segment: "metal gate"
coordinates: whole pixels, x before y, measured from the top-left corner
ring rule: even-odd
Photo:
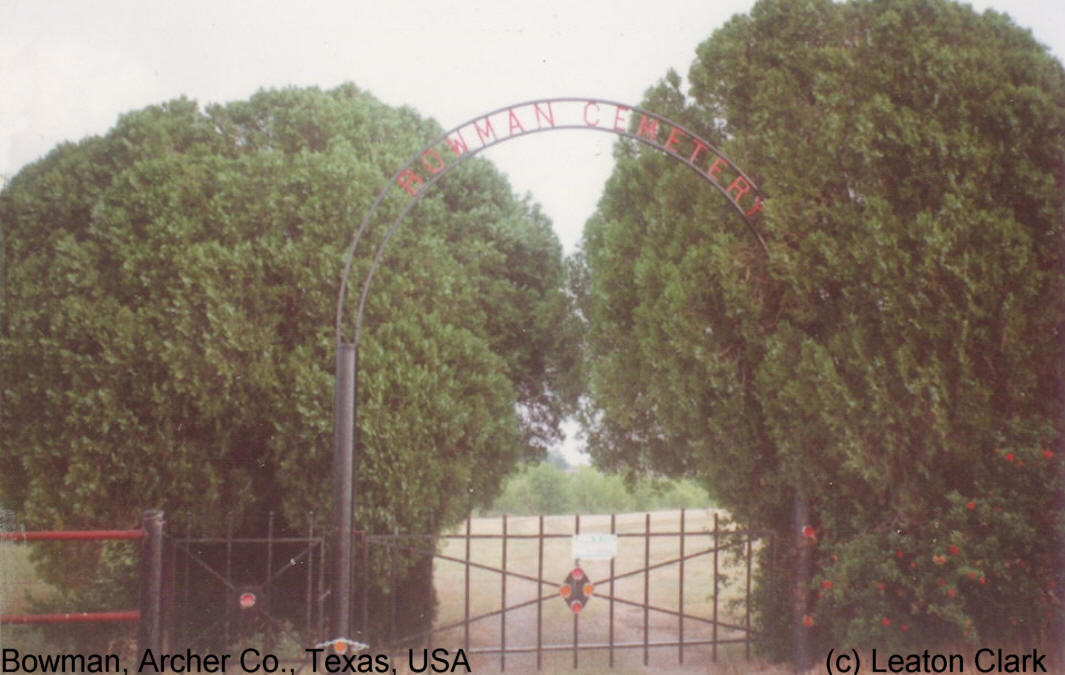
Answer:
[[[613,667],[619,658],[631,659],[636,652],[648,666],[653,653],[676,663],[717,661],[727,649],[729,659],[750,658],[751,645],[758,635],[751,622],[752,559],[757,549],[774,546],[772,532],[722,528],[717,512],[678,512],[630,515],[468,519],[462,531],[438,535],[396,534],[356,534],[361,556],[360,568],[366,571],[371,551],[396,559],[429,556],[434,560],[434,583],[440,606],[433,628],[412,634],[396,623],[395,593],[390,607],[373,609],[379,623],[383,609],[389,617],[387,646],[371,645],[370,651],[393,653],[393,662],[423,665],[436,648],[454,655],[459,649],[476,664],[474,671],[497,663],[499,670],[556,667],[568,663]],[[600,532],[617,545],[617,555],[599,560],[573,560],[573,535]],[[586,576],[588,594],[579,606],[561,597],[561,587],[572,581],[575,568]],[[359,580],[362,634],[368,626],[367,579]]]
[[[168,644],[195,650],[220,650],[242,643],[272,646],[287,637],[295,645],[313,644],[323,632],[323,606],[325,599],[325,540],[315,534],[312,518],[305,536],[275,536],[274,517],[271,512],[265,537],[235,537],[231,522],[224,537],[193,537],[189,531],[184,537],[170,536],[167,586]]]

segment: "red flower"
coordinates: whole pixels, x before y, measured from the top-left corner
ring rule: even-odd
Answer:
[[[885,584],[882,582],[877,582],[876,585],[877,589],[882,591],[885,590]]]
[[[830,580],[824,580],[821,584],[823,588],[827,589],[831,589],[834,583]]]
[[[909,628],[908,625],[904,624],[900,624],[900,629],[903,631],[908,631]]]
[[[1043,456],[1047,459],[1051,459],[1053,456],[1053,452],[1049,451],[1051,450],[1044,449],[1042,451]]]
[[[808,627],[812,627],[814,622],[812,616],[808,614],[803,616],[802,622],[804,626]]]
[[[886,617],[882,617],[882,623],[885,627],[889,627],[892,623],[890,618]]]
[[[954,545],[949,546],[949,551],[951,555],[958,555],[959,551],[959,550],[958,546]]]
[[[969,510],[974,510],[975,508],[975,504],[973,501],[969,501],[968,503],[967,501],[966,508]]]
[[[986,585],[987,581],[986,577],[980,577],[979,582],[982,585]]]
[[[896,558],[903,558],[905,554],[902,550],[897,550],[895,553]]]
[[[1013,462],[1015,457],[1014,453],[1010,452],[1005,455],[1005,457],[1006,461],[1011,462]]]
[[[947,592],[950,597],[954,597],[958,594],[957,593],[956,589],[952,588],[949,588]]]

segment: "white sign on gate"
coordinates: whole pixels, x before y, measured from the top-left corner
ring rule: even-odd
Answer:
[[[592,533],[573,534],[572,541],[572,558],[583,560],[605,560],[614,558],[617,554],[617,534]]]

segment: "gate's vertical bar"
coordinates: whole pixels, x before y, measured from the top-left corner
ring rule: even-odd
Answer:
[[[748,531],[747,535],[746,558],[746,593],[745,606],[746,610],[745,614],[746,644],[746,658],[749,662],[751,655],[751,625],[750,616],[752,561],[752,534]]]
[[[326,592],[326,540],[323,538],[317,541],[318,547],[318,597],[317,602],[313,604],[317,608],[318,620],[317,624],[318,628],[317,632],[320,639],[324,634],[326,623],[325,608],[323,604]]]
[[[645,667],[649,664],[649,590],[650,560],[651,518],[650,513],[645,513],[645,538],[644,587],[643,601],[644,617],[643,646],[643,663]]]
[[[361,616],[362,638],[364,641],[368,635],[369,577],[369,542],[368,535],[365,530],[359,532],[358,538],[361,545],[361,595],[362,609]]]
[[[389,643],[390,647],[395,647],[396,631],[396,596],[397,586],[396,563],[397,549],[395,545],[398,541],[398,527],[394,527],[392,543],[389,547],[390,574],[389,603]]]
[[[713,533],[714,550],[713,553],[713,579],[712,584],[713,596],[712,657],[713,662],[717,662],[718,632],[718,583],[719,561],[719,521],[718,514],[715,510],[713,522],[714,526]]]
[[[167,587],[164,632],[164,647],[169,650],[174,645],[178,644],[176,637],[176,627],[178,623],[177,598],[177,564],[178,542],[172,535],[169,539],[170,561],[165,572],[166,583]]]
[[[609,577],[610,575],[609,626],[608,640],[609,646],[609,668],[614,668],[614,629],[615,607],[615,557],[611,557]],[[616,514],[611,514],[610,526],[612,534],[616,535]]]
[[[434,552],[438,552],[438,539],[436,527],[436,511],[434,510],[429,512],[429,531],[432,535],[430,541],[430,550]],[[429,631],[426,638],[426,647],[431,655],[433,651],[436,622],[430,620],[429,627]],[[435,556],[430,554],[428,562],[430,569],[430,589],[435,589]]]
[[[225,575],[227,580],[232,580],[232,563],[233,517],[231,512],[227,517],[226,552],[226,571]],[[231,629],[231,599],[227,597],[229,591],[223,587],[225,625],[224,630],[225,641],[227,645],[231,643],[230,627]]]
[[[470,573],[471,551],[471,536],[472,516],[468,515],[466,524],[465,541],[465,572],[464,579],[465,583],[464,602],[464,647],[465,653],[469,651],[470,623]]]
[[[684,661],[684,611],[685,541],[686,512],[683,507],[680,512],[679,568],[679,579],[678,586],[679,590],[678,607],[679,632],[678,659],[679,664],[683,665]]]
[[[544,543],[544,517],[541,513],[539,516],[538,548],[537,589],[537,598],[539,599],[537,603],[537,646],[536,653],[537,671],[541,670],[542,666],[542,619],[543,601],[542,597],[543,591],[543,565]]]
[[[506,591],[507,581],[507,515],[504,513],[502,517],[502,541],[501,606],[500,622],[501,638],[500,665],[501,671],[505,671],[506,667],[506,609],[507,595]]]
[[[264,598],[263,598],[265,606],[264,609],[269,614],[271,606],[270,599],[271,593],[267,591],[266,587],[272,575],[273,565],[274,514],[272,510],[268,514],[266,566],[263,586],[262,587]]]
[[[161,647],[161,605],[162,583],[163,540],[165,524],[163,511],[154,510],[143,513],[143,528],[147,536],[142,546],[140,621],[138,643],[139,651],[143,654],[145,650],[151,649],[158,654]]]
[[[308,515],[307,547],[305,593],[306,602],[305,623],[305,634],[311,633],[312,619],[312,602],[313,592],[312,588],[313,556],[314,551],[312,542],[314,534],[314,514],[312,510]]]
[[[789,582],[792,599],[792,621],[793,663],[796,670],[808,669],[813,663],[811,648],[810,632],[803,627],[803,617],[808,612],[810,600],[808,589],[813,577],[813,550],[812,543],[804,534],[806,527],[810,526],[811,518],[809,504],[801,487],[793,494],[794,541],[796,556],[792,576]]]
[[[186,527],[184,569],[184,594],[181,620],[183,629],[181,633],[182,641],[177,642],[180,644],[189,639],[187,628],[189,615],[189,595],[191,551],[191,518],[186,515]]]
[[[577,670],[579,663],[579,612],[573,612],[573,668]],[[580,514],[575,514],[574,534],[580,534]],[[580,560],[575,560],[574,565],[578,564]]]

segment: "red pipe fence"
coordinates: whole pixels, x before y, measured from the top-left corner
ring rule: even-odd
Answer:
[[[162,511],[145,511],[143,518],[142,528],[134,530],[28,531],[0,532],[0,541],[24,542],[40,541],[132,540],[141,542],[140,597],[140,608],[133,610],[39,614],[22,614],[0,615],[0,624],[95,622],[132,621],[139,622],[138,647],[142,652],[147,649],[159,650],[161,645],[162,566],[163,554],[164,519]]]

